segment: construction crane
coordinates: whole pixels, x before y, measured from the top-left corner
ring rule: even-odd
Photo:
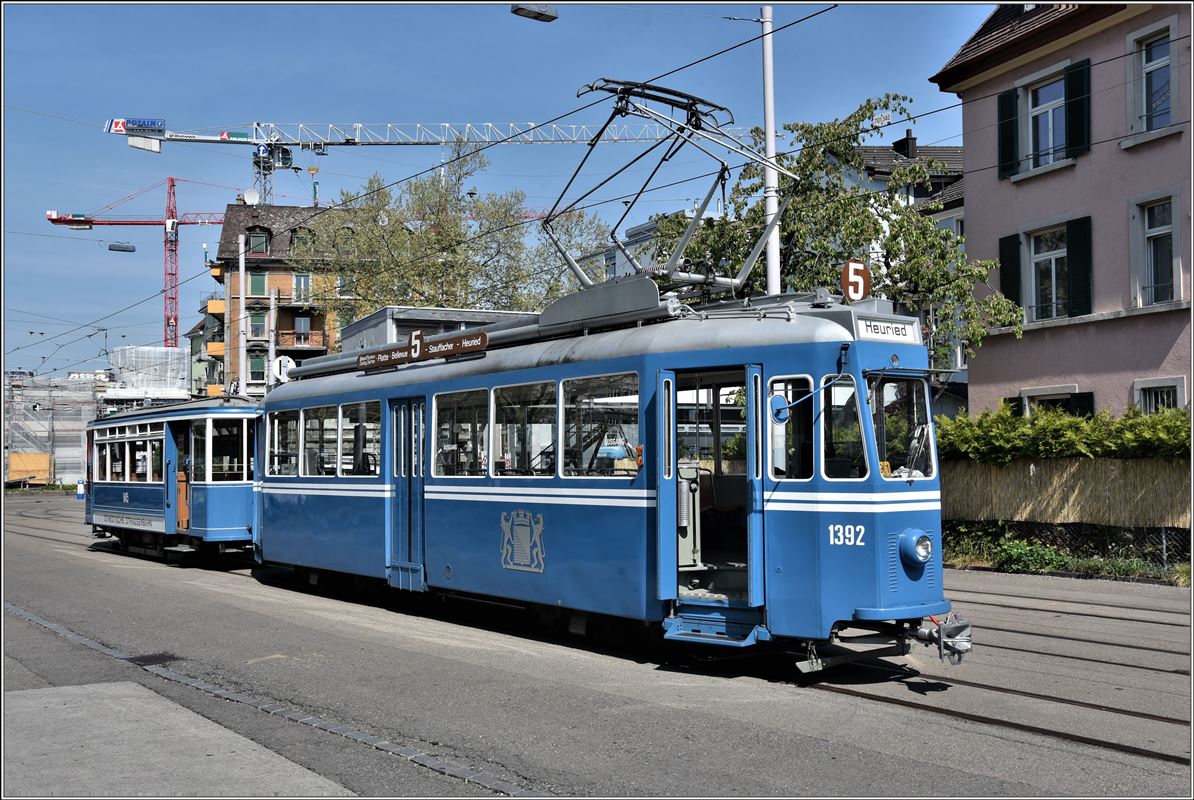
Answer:
[[[164,329],[163,341],[167,347],[178,348],[178,261],[179,227],[183,225],[222,225],[224,220],[223,212],[190,212],[178,215],[175,188],[176,178],[168,177],[164,180],[167,190],[165,214],[163,218],[155,219],[122,218],[95,214],[73,214],[61,215],[56,211],[46,211],[46,217],[51,224],[63,225],[76,230],[89,230],[96,226],[162,226],[164,233]],[[116,202],[123,202],[160,186],[161,181]],[[114,203],[100,210],[111,209]]]
[[[253,145],[254,188],[261,203],[269,204],[272,194],[272,176],[275,169],[302,170],[293,164],[293,150],[307,150],[316,155],[327,155],[327,147],[336,146],[440,146],[457,142],[481,144],[587,144],[599,142],[654,142],[668,138],[673,133],[663,125],[643,121],[601,125],[566,125],[525,123],[353,124],[344,125],[251,123],[249,131],[222,130],[215,133],[185,133],[168,130],[164,118],[117,118],[106,120],[104,132],[126,136],[129,146],[160,153],[162,143],[172,141],[200,144]],[[742,134],[746,129],[730,129]]]

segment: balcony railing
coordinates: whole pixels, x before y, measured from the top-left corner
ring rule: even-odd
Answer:
[[[1174,284],[1171,280],[1170,282],[1142,286],[1142,301],[1144,305],[1150,305],[1159,303],[1170,302],[1174,299]]]
[[[284,348],[327,348],[327,332],[322,330],[301,331],[287,330],[278,330],[277,335],[277,347]]]

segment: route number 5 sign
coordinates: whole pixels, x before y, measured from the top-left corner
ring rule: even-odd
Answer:
[[[841,273],[841,286],[843,294],[848,301],[855,302],[863,300],[870,294],[871,286],[871,273],[862,260],[851,259],[846,261]]]

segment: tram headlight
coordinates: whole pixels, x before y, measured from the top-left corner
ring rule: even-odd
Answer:
[[[900,538],[900,554],[905,563],[912,567],[921,567],[932,558],[933,550],[932,538],[923,530],[910,529],[904,531]]]

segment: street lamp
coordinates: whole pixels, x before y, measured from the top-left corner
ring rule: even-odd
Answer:
[[[558,17],[555,7],[549,4],[529,4],[517,3],[511,5],[511,13],[537,21],[548,22],[555,21]]]

